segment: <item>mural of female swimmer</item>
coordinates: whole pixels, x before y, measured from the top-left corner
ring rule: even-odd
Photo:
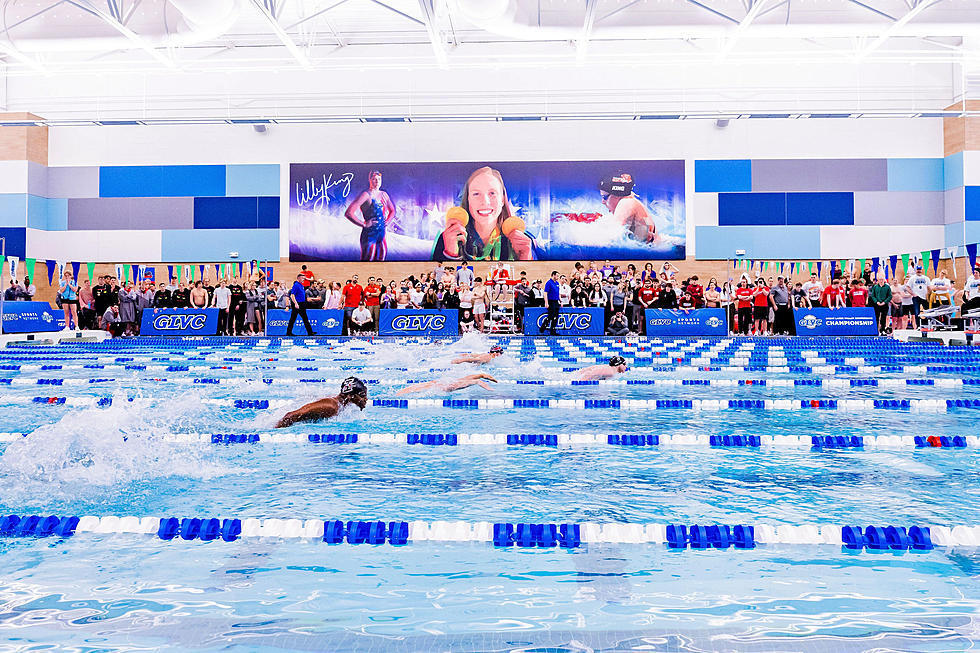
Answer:
[[[374,170],[368,173],[368,189],[357,195],[345,211],[345,216],[348,220],[361,228],[360,243],[362,261],[384,261],[387,254],[386,225],[392,221],[395,215],[395,208],[387,193],[381,190],[382,175],[380,171]]]
[[[460,206],[451,208],[447,213],[447,223],[445,228],[436,238],[433,245],[433,260],[497,261],[506,260],[534,260],[534,240],[525,233],[523,220],[513,215],[501,174],[493,168],[483,167],[474,171],[464,184]]]
[[[613,215],[615,222],[625,230],[626,235],[641,242],[657,242],[656,226],[648,211],[641,203],[633,192],[634,182],[630,174],[622,172],[600,179],[599,188],[602,202]]]

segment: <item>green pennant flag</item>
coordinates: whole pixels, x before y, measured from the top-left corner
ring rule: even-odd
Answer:
[[[808,262],[808,266],[809,274],[813,274],[814,263],[811,261],[812,262]]]
[[[90,284],[94,284],[94,276],[95,262],[89,262],[85,265],[87,266],[88,278]]]
[[[219,279],[225,279],[225,275],[226,265],[221,263],[220,268],[220,274]]]
[[[865,263],[866,259],[859,259],[859,276],[862,276],[864,273]]]
[[[930,262],[930,252],[927,250],[921,252],[924,270],[928,270]]]
[[[193,282],[195,281],[195,266],[191,264],[190,269],[190,281]]]
[[[177,265],[176,267],[175,265],[175,270],[178,282],[178,283],[182,283],[183,279],[182,280],[183,266]]]
[[[130,279],[130,268],[127,264],[121,267],[123,267],[123,273],[124,281],[125,283],[129,283]]]
[[[25,274],[29,276],[33,280],[36,276],[36,258],[24,258],[25,268]]]
[[[901,254],[902,266],[902,271],[903,277],[908,276],[909,263],[910,259],[910,254]]]

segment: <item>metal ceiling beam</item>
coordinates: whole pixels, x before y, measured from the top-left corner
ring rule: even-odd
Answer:
[[[595,22],[597,23],[607,19],[618,13],[627,9],[632,6],[642,1],[640,0],[632,0],[626,4],[619,7],[609,12],[598,18]]]
[[[372,3],[384,8],[394,13],[420,25],[425,26],[425,22],[401,11],[379,0],[370,0]]]
[[[305,70],[310,71],[314,70],[314,66],[307,56],[283,27],[274,16],[268,7],[260,0],[251,0],[252,4],[263,17],[269,26],[296,61]]]
[[[900,18],[894,22],[879,36],[858,53],[858,58],[862,58],[866,57],[882,46],[895,32],[899,30],[927,9],[943,1],[944,0],[919,0],[918,4]]]
[[[291,30],[300,25],[316,18],[330,11],[335,8],[344,4],[349,0],[339,0],[322,9],[317,10],[312,14],[294,23],[285,27],[286,31]]]
[[[858,0],[849,0],[851,3],[861,7],[894,22],[897,18],[874,7]]]
[[[723,61],[734,48],[738,40],[745,30],[751,26],[755,19],[759,17],[768,4],[770,4],[770,0],[754,0],[745,16],[732,31],[731,35],[726,38],[717,55],[718,59]]]
[[[100,18],[115,30],[124,36],[155,59],[167,67],[173,69],[178,68],[173,58],[161,52],[138,34],[134,32],[108,12],[97,7],[89,0],[68,0],[71,4]]]
[[[598,0],[586,0],[585,16],[581,35],[576,44],[576,60],[580,63],[584,62],[586,57],[591,34],[595,23]]]
[[[688,3],[696,6],[733,23],[738,24],[739,20],[713,8],[697,0],[687,0]]]
[[[418,0],[420,9],[424,18],[425,27],[438,65],[442,68],[448,67],[448,60],[447,53],[436,23],[436,9],[434,0]]]

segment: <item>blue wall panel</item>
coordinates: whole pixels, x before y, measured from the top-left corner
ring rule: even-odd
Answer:
[[[962,151],[944,158],[944,190],[950,190],[964,186],[964,157]]]
[[[888,159],[887,163],[888,185],[888,191],[944,191],[944,159],[938,158],[907,158],[905,159]]]
[[[257,200],[257,228],[262,229],[278,229],[280,226],[280,197],[259,197]]]
[[[736,249],[746,249],[747,258],[784,260],[793,259],[820,259],[821,236],[819,226],[754,226],[730,227],[698,226],[695,230],[695,239],[696,259],[724,259],[734,257]]]
[[[226,196],[280,196],[280,166],[277,164],[263,165],[226,165]]]
[[[187,165],[185,166],[102,166],[99,172],[99,188],[101,197],[175,197],[198,196],[224,196],[226,188],[226,172],[224,165]]]
[[[23,193],[11,193],[9,194],[0,194],[0,227],[27,227],[27,194]]]
[[[720,193],[718,197],[718,226],[755,225],[786,225],[786,193]]]
[[[230,198],[202,197],[195,197],[194,202],[194,229],[256,229],[258,225],[258,197],[234,197]]]
[[[279,260],[279,231],[268,229],[229,229],[209,237],[198,230],[162,230],[161,249],[163,261],[229,261],[229,253],[233,251],[239,252],[241,260]]]
[[[787,225],[854,225],[854,197],[852,193],[813,192],[815,193],[788,193],[786,204]]]
[[[751,174],[751,160],[695,160],[695,192],[748,192],[752,191]]]
[[[0,237],[5,238],[5,252],[6,256],[17,256],[21,258],[25,258],[26,242],[26,227],[4,227],[0,229]]]
[[[980,221],[980,186],[965,186],[965,220],[970,221]]]

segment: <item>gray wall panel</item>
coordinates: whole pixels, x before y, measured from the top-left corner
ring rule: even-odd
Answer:
[[[75,198],[99,198],[99,167],[92,167],[49,167],[47,173],[47,197],[68,199]]]
[[[47,193],[48,179],[48,167],[31,161],[28,161],[28,193],[40,197],[48,197]]]
[[[752,191],[887,191],[887,159],[753,159],[752,164]]]
[[[68,230],[167,229],[193,229],[193,198],[168,198],[84,198],[68,199]]]
[[[961,222],[965,220],[965,190],[963,186],[957,188],[945,191],[945,224],[951,224]]]
[[[944,192],[932,191],[934,192],[858,192],[854,194],[855,215],[854,225],[944,225]]]

